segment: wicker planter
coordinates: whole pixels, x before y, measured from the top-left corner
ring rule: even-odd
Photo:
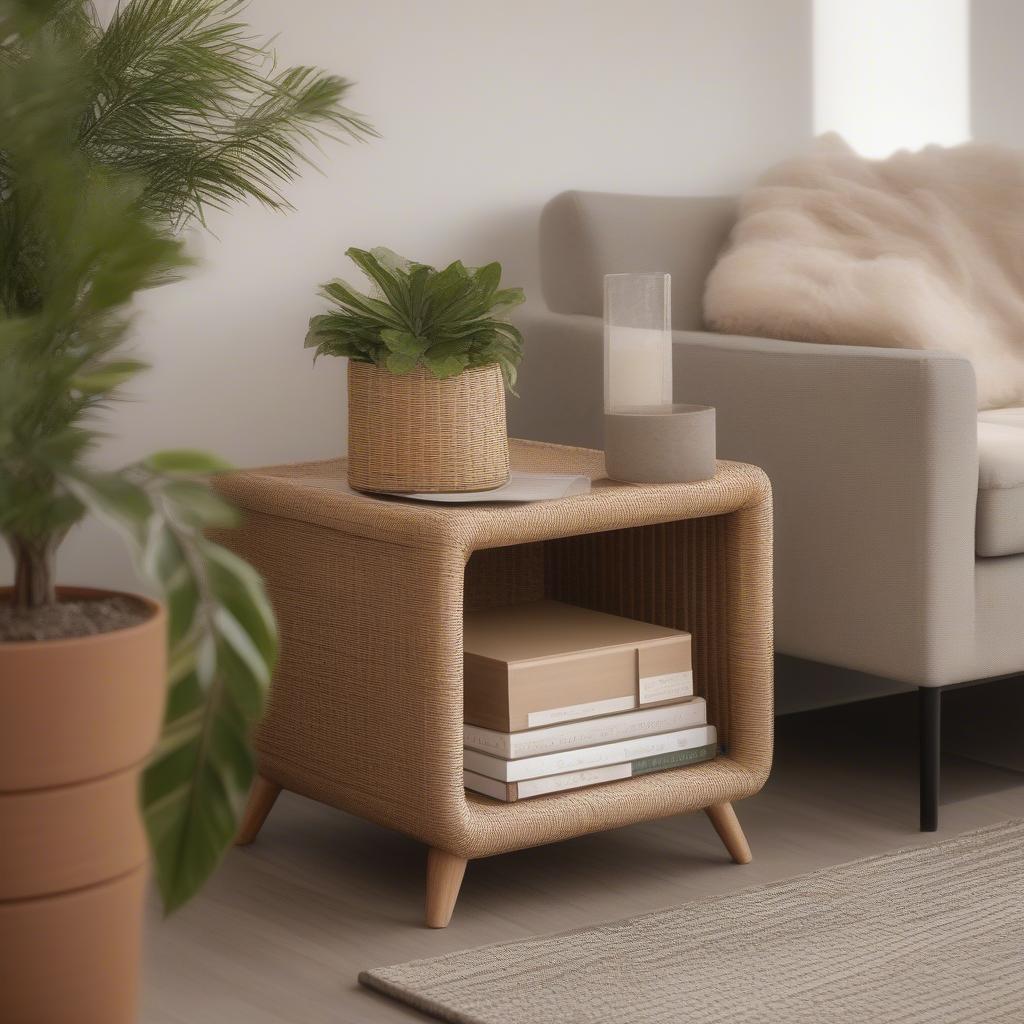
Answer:
[[[139,625],[97,635],[44,641],[0,643],[0,1017],[5,1021],[128,1024],[136,1020],[136,991],[149,850],[138,810],[139,773],[159,734],[165,698],[166,615],[160,606],[146,600],[152,615]],[[100,597],[107,592],[61,587],[66,597]],[[9,599],[10,588],[2,588],[0,600]]]
[[[349,422],[348,433],[348,480],[351,487],[361,491],[410,492],[468,492],[488,490],[508,482],[509,460],[506,426],[504,384],[497,364],[465,371],[460,375],[439,381],[421,367],[406,375],[394,375],[370,363],[350,361],[348,369]]]

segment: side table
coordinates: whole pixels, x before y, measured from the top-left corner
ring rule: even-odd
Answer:
[[[265,716],[254,737],[259,773],[237,842],[253,841],[282,787],[411,835],[428,846],[426,922],[436,928],[449,923],[467,861],[675,814],[704,809],[735,862],[749,862],[750,852],[731,804],[759,791],[770,770],[773,734],[771,524],[771,493],[767,476],[756,467],[720,461],[715,478],[699,483],[647,487],[607,481],[602,452],[513,440],[512,466],[521,470],[586,474],[594,480],[592,493],[557,501],[515,505],[493,503],[450,506],[365,497],[346,488],[344,459],[241,471],[218,479],[221,491],[245,510],[245,526],[217,536],[263,573],[281,625],[282,653]],[[693,635],[695,688],[708,702],[708,720],[717,726],[723,752],[712,761],[513,803],[498,802],[463,789],[462,623],[464,611],[544,597],[687,630]]]

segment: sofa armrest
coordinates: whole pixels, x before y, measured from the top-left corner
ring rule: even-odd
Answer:
[[[674,332],[675,400],[716,406],[719,456],[760,465],[772,480],[776,508],[775,587],[776,646],[781,652],[915,684],[937,685],[962,679],[974,650],[974,516],[977,493],[976,395],[973,369],[964,358],[935,352],[819,345],[697,332]],[[514,434],[566,443],[601,445],[603,349],[600,319],[530,312],[523,320],[526,345],[521,394],[510,406]]]

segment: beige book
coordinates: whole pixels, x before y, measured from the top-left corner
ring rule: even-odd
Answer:
[[[679,701],[693,695],[691,640],[689,633],[548,600],[469,613],[464,621],[464,680],[465,722],[501,732],[513,732]]]

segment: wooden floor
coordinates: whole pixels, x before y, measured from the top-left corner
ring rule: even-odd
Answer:
[[[749,866],[732,865],[704,814],[671,819],[470,864],[451,926],[438,932],[422,925],[424,850],[412,841],[291,794],[283,794],[256,843],[233,852],[201,896],[166,923],[155,914],[149,929],[142,1020],[147,1024],[358,1024],[427,1019],[356,985],[358,970],[458,949],[605,922],[905,846],[935,842],[962,831],[1024,814],[1024,775],[954,756],[945,757],[940,834],[923,836],[916,831],[916,791],[914,786],[913,699],[905,695],[780,719],[775,772],[764,792],[737,807],[755,858]]]

